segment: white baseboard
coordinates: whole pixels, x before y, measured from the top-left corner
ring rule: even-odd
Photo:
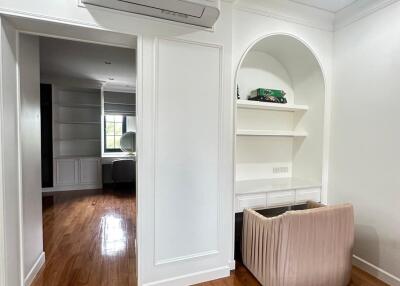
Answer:
[[[216,268],[208,270],[192,273],[187,275],[179,276],[167,279],[148,283],[144,283],[143,286],[183,286],[192,285],[221,278],[230,276],[230,270],[228,265],[223,267]]]
[[[46,253],[42,252],[27,275],[24,280],[24,285],[26,286],[30,286],[38,273],[44,264],[45,262],[45,254]]]
[[[235,260],[232,260],[228,262],[229,267],[231,271],[235,270],[236,266],[236,264]]]
[[[102,184],[95,184],[91,185],[80,185],[62,186],[57,186],[50,188],[42,188],[42,192],[51,192],[64,191],[83,190],[97,189],[101,189],[103,188]]]
[[[400,278],[395,276],[396,275],[391,274],[380,268],[357,256],[353,254],[353,264],[358,267],[364,271],[368,272],[368,273],[386,283],[392,286],[400,286]]]

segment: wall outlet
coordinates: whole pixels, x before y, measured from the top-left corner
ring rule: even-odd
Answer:
[[[289,168],[287,166],[284,166],[280,167],[273,167],[273,174],[289,173],[287,172],[289,172]]]

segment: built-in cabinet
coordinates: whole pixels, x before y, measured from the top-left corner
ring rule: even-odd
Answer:
[[[84,189],[101,188],[101,159],[98,157],[78,157],[74,158],[60,158],[54,159],[55,187],[59,190],[71,190]]]
[[[55,190],[71,190],[97,188],[102,187],[101,169],[101,90],[94,88],[78,88],[64,87],[55,85],[53,88],[53,123],[54,187]]]
[[[323,129],[325,89],[322,72],[318,62],[310,50],[300,41],[290,36],[284,35],[273,35],[259,40],[247,50],[241,61],[236,80],[239,96],[236,102],[236,170],[235,199],[235,212],[242,212],[244,208],[264,209],[290,205],[301,204],[309,200],[320,201],[322,184]],[[254,94],[257,88],[264,88],[284,90],[286,94],[287,104],[251,101],[247,99]]]

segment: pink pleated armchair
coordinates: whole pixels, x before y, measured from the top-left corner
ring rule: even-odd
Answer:
[[[270,218],[265,217],[251,209],[245,209],[243,215],[243,226],[242,257],[244,265],[248,268],[261,284],[265,286],[347,286],[350,281],[352,266],[351,262],[354,237],[354,218],[352,205],[348,204],[333,206],[326,206],[309,202],[306,210],[289,211],[281,215]]]

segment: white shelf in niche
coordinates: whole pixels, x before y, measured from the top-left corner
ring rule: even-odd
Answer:
[[[306,105],[285,104],[262,102],[247,100],[237,100],[237,106],[238,108],[251,109],[261,109],[265,110],[284,111],[294,112],[297,111],[306,111],[310,108]]]
[[[237,136],[266,136],[287,137],[306,137],[307,133],[306,132],[296,131],[276,130],[258,130],[242,129],[238,129],[236,133]]]
[[[242,194],[261,193],[279,191],[294,190],[298,189],[317,188],[321,187],[321,183],[315,182],[306,179],[289,177],[287,178],[259,179],[253,180],[244,180],[236,181],[236,194]]]

